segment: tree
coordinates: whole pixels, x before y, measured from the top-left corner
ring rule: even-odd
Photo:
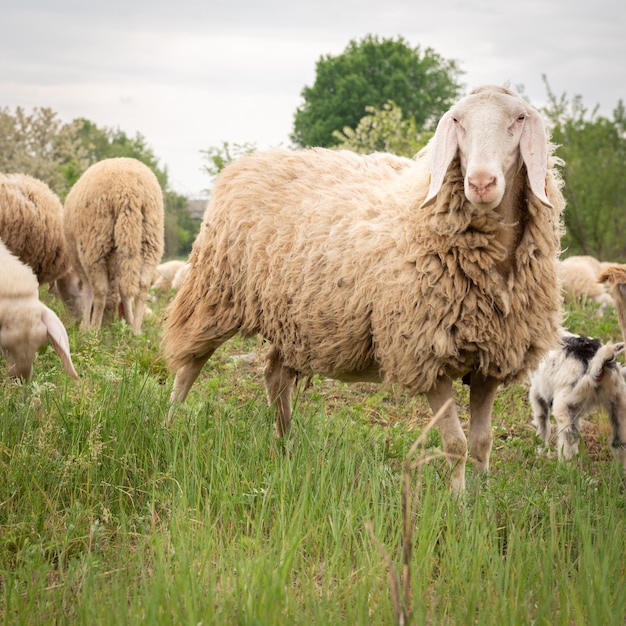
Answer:
[[[403,38],[381,40],[368,34],[361,42],[351,41],[343,53],[337,56],[322,56],[316,66],[316,80],[312,87],[305,87],[302,92],[304,103],[296,110],[291,138],[298,146],[334,146],[340,141],[333,133],[346,127],[354,128],[365,114],[367,106],[382,108],[390,99],[398,105],[407,119],[413,118],[418,129],[432,130],[441,116],[459,95],[461,88],[457,81],[461,73],[456,61],[444,59],[430,48],[421,51],[420,47],[411,48]]]
[[[69,190],[66,178],[68,168],[83,171],[90,163],[82,153],[80,141],[77,135],[78,125],[74,123],[64,125],[56,113],[51,108],[34,108],[30,114],[20,107],[16,107],[14,114],[7,108],[0,109],[0,171],[6,173],[19,172],[28,174],[43,181],[63,198]]]
[[[337,147],[351,150],[358,153],[370,153],[378,151],[389,152],[402,156],[413,157],[428,141],[433,133],[425,131],[418,134],[414,118],[405,119],[401,109],[393,101],[389,101],[381,108],[370,106],[366,107],[367,114],[359,122],[355,130],[347,127],[341,131],[334,131],[333,135],[339,142]]]
[[[257,149],[254,143],[235,144],[231,145],[228,141],[223,141],[221,146],[217,147],[212,147],[206,150],[201,151],[207,164],[203,166],[204,171],[213,179],[217,176],[222,169],[231,162],[253,152]]]
[[[552,139],[557,145],[556,153],[565,163],[563,170],[564,193],[567,203],[564,218],[566,230],[562,246],[569,254],[590,254],[600,259],[618,262],[626,260],[626,117],[623,102],[619,101],[613,113],[613,120],[597,115],[597,105],[591,112],[584,106],[580,95],[569,100],[565,93],[558,99],[551,90],[544,75],[544,80],[548,93],[548,105],[543,109],[552,127]]]
[[[63,200],[73,185],[89,166],[105,158],[125,156],[135,158],[146,164],[155,174],[163,190],[165,207],[166,239],[165,256],[182,256],[188,254],[193,240],[199,229],[199,221],[189,216],[186,199],[169,189],[167,169],[159,165],[159,161],[141,134],[130,137],[119,129],[99,128],[89,120],[78,118],[65,125],[53,110],[48,108],[34,108],[30,114],[18,106],[13,113],[7,108],[0,108],[0,172],[19,172],[31,175],[43,181]]]

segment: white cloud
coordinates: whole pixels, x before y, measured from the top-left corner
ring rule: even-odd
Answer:
[[[83,116],[100,126],[116,127],[131,135],[139,131],[169,171],[172,182],[180,192],[196,194],[210,183],[201,170],[201,151],[228,142],[267,145],[287,144],[302,89],[315,81],[315,64],[322,55],[342,53],[349,41],[370,33],[383,37],[403,36],[412,46],[431,47],[444,58],[456,59],[466,73],[461,80],[469,87],[510,80],[513,86],[521,85],[534,103],[542,103],[547,94],[541,77],[545,73],[555,94],[581,95],[589,109],[599,102],[602,113],[609,116],[620,98],[626,100],[626,39],[623,35],[626,5],[622,0],[599,0],[593,3],[564,5],[562,0],[528,0],[521,4],[489,0],[442,0],[424,6],[408,0],[321,0],[301,4],[290,0],[209,2],[149,0],[112,0],[96,4],[75,0],[7,0],[0,23],[0,106],[50,106],[65,120]]]

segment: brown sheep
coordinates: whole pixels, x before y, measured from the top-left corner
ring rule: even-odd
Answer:
[[[100,328],[105,307],[115,310],[119,300],[125,319],[136,334],[140,332],[149,288],[154,271],[162,256],[164,245],[164,215],[162,191],[155,175],[146,165],[133,158],[121,157],[102,160],[88,168],[71,189],[65,201],[64,230],[72,266],[78,274],[83,287],[82,328]]]
[[[237,333],[247,336],[259,333],[271,343],[265,374],[269,402],[276,407],[276,432],[283,436],[291,421],[291,390],[298,377],[319,374],[345,381],[380,381],[399,384],[415,393],[426,393],[433,411],[449,406],[437,424],[452,471],[451,484],[454,494],[464,491],[467,442],[454,402],[453,379],[463,377],[470,385],[469,449],[479,470],[488,470],[492,439],[490,423],[494,398],[499,385],[524,380],[558,339],[561,320],[561,294],[556,272],[564,201],[544,123],[539,113],[507,88],[488,86],[474,90],[443,116],[429,145],[414,159],[319,149],[298,151],[274,150],[252,154],[224,168],[217,180],[189,260],[190,272],[169,308],[163,335],[163,351],[175,375],[170,420],[177,402],[184,400],[206,361],[219,346]]]
[[[34,272],[40,285],[52,282],[65,273],[70,268],[63,231],[63,207],[58,197],[44,182],[25,174],[0,174],[0,236],[7,248]]]

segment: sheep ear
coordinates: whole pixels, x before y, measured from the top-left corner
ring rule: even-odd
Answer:
[[[552,207],[546,193],[547,155],[547,140],[545,126],[542,117],[535,111],[529,109],[520,140],[520,151],[527,170],[530,187],[534,195],[546,206]]]
[[[427,206],[432,203],[441,189],[447,169],[456,155],[458,149],[458,145],[454,117],[448,112],[443,115],[438,124],[435,134],[430,143],[430,152],[431,170],[430,185],[427,197],[421,206]]]
[[[79,377],[73,366],[70,353],[69,339],[65,327],[55,312],[43,304],[43,306],[41,318],[47,329],[47,335],[54,349],[61,359],[65,370],[68,375],[77,380]]]

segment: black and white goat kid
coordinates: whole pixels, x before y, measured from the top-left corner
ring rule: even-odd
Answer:
[[[601,340],[579,335],[564,334],[560,347],[548,353],[530,379],[530,400],[533,412],[533,423],[537,428],[537,433],[547,448],[550,435],[550,408],[553,413],[557,426],[557,450],[559,459],[568,460],[577,455],[581,431],[581,421],[593,411],[602,406],[607,412],[612,429],[611,450],[615,459],[626,469],[626,387],[621,366],[616,357],[624,351],[624,342],[602,344]]]

